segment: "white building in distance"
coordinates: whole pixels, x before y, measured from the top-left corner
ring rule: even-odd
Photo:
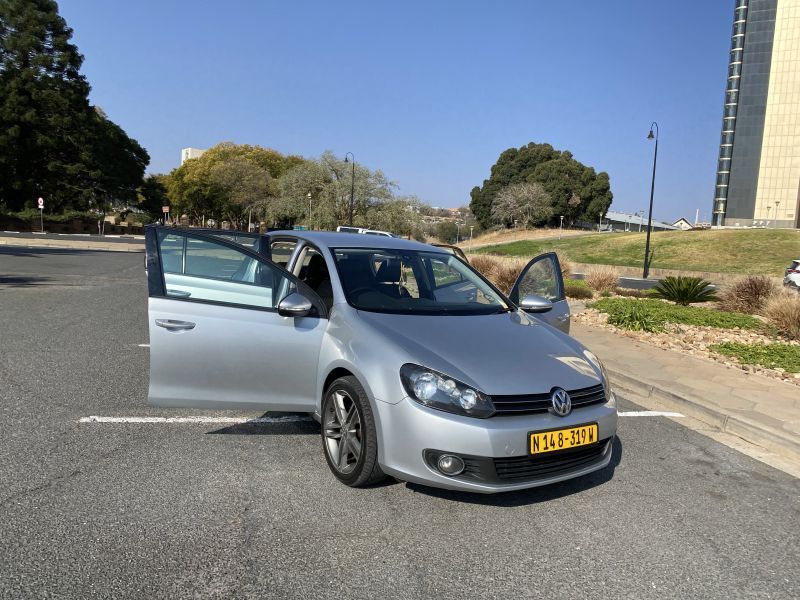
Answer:
[[[206,151],[206,149],[202,149],[194,148],[188,147],[190,148],[183,148],[181,151],[181,165],[186,161],[190,159],[198,158],[203,155]]]

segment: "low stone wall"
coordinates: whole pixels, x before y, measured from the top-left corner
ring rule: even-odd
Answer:
[[[687,276],[700,277],[713,283],[724,284],[741,277],[741,274],[729,273],[721,273],[698,271],[685,271],[669,269],[655,268],[650,268],[649,273],[649,278],[658,279],[669,276]],[[584,274],[594,269],[602,267],[614,268],[622,277],[641,278],[643,267],[633,267],[609,265],[590,264],[578,263],[572,262],[572,272]],[[778,280],[782,281],[782,278],[773,278]]]

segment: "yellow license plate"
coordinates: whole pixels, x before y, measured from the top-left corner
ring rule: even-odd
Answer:
[[[540,432],[530,433],[530,454],[539,454],[593,444],[597,442],[598,430],[597,423],[577,427]]]

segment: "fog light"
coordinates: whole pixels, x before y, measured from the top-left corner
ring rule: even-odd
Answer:
[[[463,460],[456,456],[445,454],[440,456],[437,462],[437,467],[439,471],[448,476],[454,476],[460,474],[464,469],[464,464]]]

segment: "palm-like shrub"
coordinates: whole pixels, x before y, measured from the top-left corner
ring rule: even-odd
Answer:
[[[709,287],[711,285],[708,281],[698,277],[678,276],[677,277],[669,276],[660,281],[651,293],[653,297],[664,299],[674,302],[680,305],[687,306],[694,303],[699,303],[713,301],[718,299],[715,290]]]

